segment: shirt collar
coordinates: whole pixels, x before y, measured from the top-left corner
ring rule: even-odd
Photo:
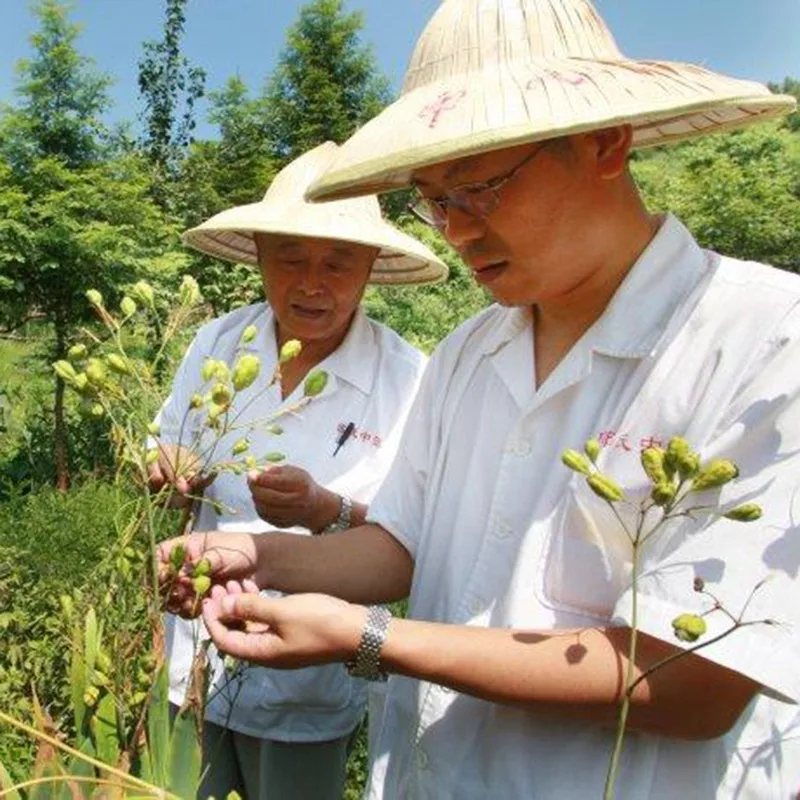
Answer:
[[[377,369],[375,336],[364,311],[359,307],[356,311],[349,329],[344,339],[338,348],[319,364],[317,368],[323,368],[333,374],[338,378],[348,382],[367,395],[372,391]]]
[[[325,359],[314,367],[314,369],[323,369],[337,378],[349,382],[366,395],[372,391],[378,364],[374,356],[377,351],[374,334],[364,311],[358,307],[346,336],[338,348]],[[265,303],[267,325],[276,363],[278,357],[275,314],[269,304]]]
[[[642,358],[652,353],[664,332],[668,321],[695,285],[707,265],[704,253],[689,232],[677,218],[669,213],[658,231],[632,267],[604,312],[587,334],[588,343],[592,350],[611,357],[624,358]]]

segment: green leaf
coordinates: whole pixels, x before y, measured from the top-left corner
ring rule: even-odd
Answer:
[[[202,751],[199,734],[199,725],[195,713],[189,709],[180,711],[175,718],[170,743],[168,789],[179,797],[196,797],[199,786],[202,768]]]
[[[0,789],[3,793],[3,797],[7,800],[21,800],[21,796],[17,790],[12,787],[14,787],[14,783],[9,773],[6,769],[2,761],[0,761]]]
[[[120,746],[118,734],[118,723],[116,703],[114,696],[106,692],[101,699],[90,721],[90,726],[98,758],[107,764],[115,766],[119,763],[120,755]]]
[[[169,775],[168,771],[169,759],[170,731],[168,688],[168,673],[165,665],[161,665],[155,679],[147,714],[149,765],[150,776],[145,780],[166,789]]]

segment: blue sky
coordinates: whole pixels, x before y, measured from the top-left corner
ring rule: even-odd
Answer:
[[[596,0],[597,8],[609,24],[623,52],[632,57],[688,61],[737,76],[776,82],[789,75],[800,79],[800,0]],[[208,72],[207,88],[218,88],[237,72],[253,92],[261,87],[273,67],[303,0],[189,0],[184,48],[189,58]],[[111,91],[115,104],[110,120],[135,119],[138,108],[136,73],[143,40],[159,37],[163,14],[163,0],[73,0],[73,20],[85,26],[78,43],[79,51],[95,59],[98,67],[116,79]],[[366,24],[362,40],[373,47],[378,63],[396,89],[399,84],[414,42],[440,0],[346,0],[347,9],[364,11]],[[13,102],[14,71],[17,60],[30,53],[28,38],[35,27],[28,0],[0,0],[0,102]],[[213,135],[213,130],[202,124],[200,135]]]

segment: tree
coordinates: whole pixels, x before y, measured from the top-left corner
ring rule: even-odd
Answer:
[[[267,88],[266,97],[269,108],[269,138],[274,144],[274,154],[281,164],[287,163],[304,152],[327,140],[341,143],[385,106],[389,99],[388,82],[378,72],[372,51],[360,43],[359,34],[363,26],[363,13],[344,13],[342,0],[313,0],[301,9],[298,20],[288,33],[288,41]]]
[[[148,158],[157,170],[156,198],[163,206],[168,204],[168,184],[177,174],[180,161],[192,139],[192,133],[195,127],[195,104],[204,95],[205,71],[192,65],[181,52],[181,40],[184,28],[186,0],[166,0],[166,16],[163,39],[143,43],[144,54],[139,63],[138,85],[144,105],[142,116],[145,132],[142,144]]]
[[[179,212],[185,228],[193,227],[223,209],[260,200],[276,172],[267,132],[266,111],[263,99],[250,99],[246,85],[239,77],[232,77],[221,91],[210,93],[209,121],[219,127],[220,140],[194,142],[183,164],[179,190],[180,204]],[[191,271],[202,287],[204,296],[217,314],[257,300],[263,295],[258,270],[242,265],[229,265],[190,250]]]
[[[768,84],[771,91],[794,96],[800,104],[800,81],[794,78],[786,77],[782,83],[778,84],[772,83]],[[800,110],[796,110],[785,118],[784,124],[790,131],[795,132],[800,131]]]
[[[800,137],[787,131],[777,123],[769,123],[738,132],[708,137],[659,151],[633,162],[634,173],[651,208],[674,211],[704,246],[734,257],[759,261],[792,271],[800,271],[800,229],[797,222],[800,217]]]
[[[168,272],[180,257],[169,253],[169,244],[177,238],[158,207],[148,199],[149,173],[139,157],[114,153],[108,148],[99,115],[108,105],[106,78],[95,73],[89,61],[78,53],[75,44],[80,29],[68,21],[67,8],[55,0],[43,0],[33,9],[42,27],[32,37],[34,57],[20,65],[19,107],[5,109],[0,124],[0,158],[6,163],[1,172],[0,206],[10,215],[0,228],[0,313],[0,327],[13,328],[32,314],[42,317],[53,330],[53,343],[47,361],[63,358],[76,327],[92,319],[84,293],[89,288],[99,289],[112,303],[119,295],[119,284],[155,269]],[[63,381],[56,376],[54,410],[56,484],[64,490],[70,481]]]

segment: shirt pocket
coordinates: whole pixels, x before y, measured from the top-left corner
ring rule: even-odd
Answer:
[[[259,668],[248,668],[247,680],[251,680],[257,690],[255,701],[257,707],[266,709],[281,708],[301,708],[333,711],[345,708],[350,704],[353,690],[353,681],[340,663],[314,667],[309,667],[288,671]]]
[[[554,513],[554,520],[545,549],[540,590],[542,602],[553,609],[577,614],[606,622],[611,616],[618,597],[630,582],[632,549],[629,538],[610,506],[591,491],[582,474],[574,474],[567,484],[561,501]],[[615,507],[632,531],[635,520],[625,519],[630,514],[620,503]]]

